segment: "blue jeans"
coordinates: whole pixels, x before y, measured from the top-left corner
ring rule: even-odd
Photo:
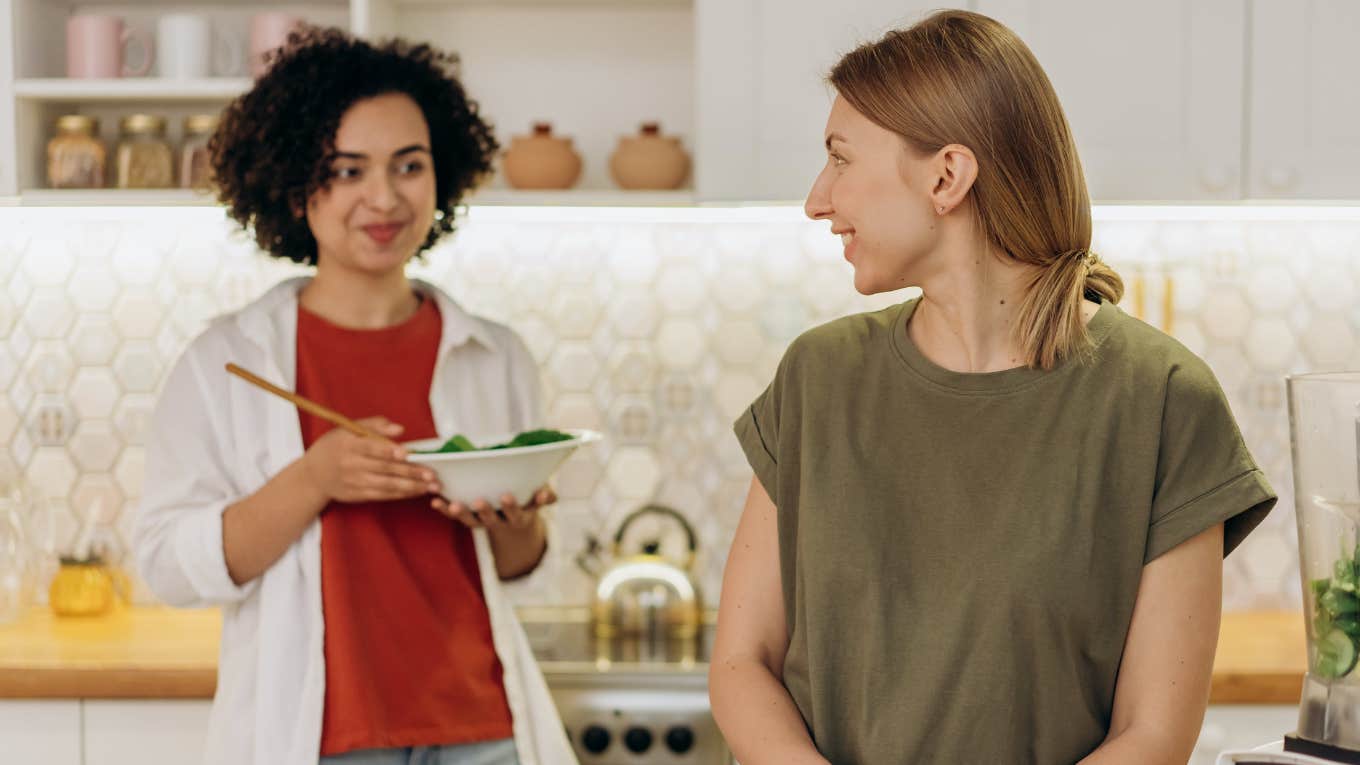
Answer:
[[[359,750],[339,755],[320,758],[320,765],[519,765],[514,739],[499,740],[460,745],[427,747]]]

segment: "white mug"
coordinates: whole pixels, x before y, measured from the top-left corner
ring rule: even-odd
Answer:
[[[187,13],[170,13],[162,16],[157,23],[157,63],[161,78],[186,79],[211,77],[215,73],[229,75],[239,73],[242,63],[243,45],[240,40],[220,30],[215,35],[213,26],[205,16]]]

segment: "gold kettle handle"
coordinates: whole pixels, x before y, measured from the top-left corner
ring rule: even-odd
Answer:
[[[625,518],[620,524],[614,538],[611,549],[613,557],[617,560],[621,557],[621,545],[626,531],[633,521],[644,515],[656,514],[665,515],[671,517],[679,522],[687,535],[688,550],[686,558],[682,567],[686,570],[692,569],[697,555],[697,537],[693,527],[687,519],[678,511],[670,507],[658,504],[648,504],[634,511]]]

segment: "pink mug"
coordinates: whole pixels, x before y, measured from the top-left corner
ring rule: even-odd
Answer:
[[[115,16],[88,14],[70,16],[67,21],[67,76],[73,78],[112,78],[147,75],[153,62],[152,49],[146,36],[139,32],[125,27],[122,19]],[[135,42],[142,48],[142,65],[132,69],[126,67],[124,59],[125,48],[129,42]]]
[[[259,77],[267,70],[266,56],[270,53],[286,44],[289,34],[299,28],[305,22],[301,17],[283,12],[266,12],[253,15],[250,24],[250,59],[252,76]]]

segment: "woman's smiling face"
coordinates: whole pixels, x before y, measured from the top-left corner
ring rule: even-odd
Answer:
[[[363,272],[380,273],[402,267],[424,242],[433,224],[436,190],[429,129],[419,106],[408,95],[393,93],[358,101],[342,116],[334,139],[335,153],[327,159],[329,182],[308,199],[306,217],[317,244],[319,266],[336,265]]]
[[[935,177],[928,157],[920,157],[895,133],[873,123],[838,95],[833,104],[824,133],[828,160],[811,188],[804,207],[809,218],[831,221],[832,232],[842,237],[846,258],[854,267],[854,285],[861,294],[873,294],[919,284],[924,275],[925,257],[934,249],[937,239],[937,220],[931,197]]]

